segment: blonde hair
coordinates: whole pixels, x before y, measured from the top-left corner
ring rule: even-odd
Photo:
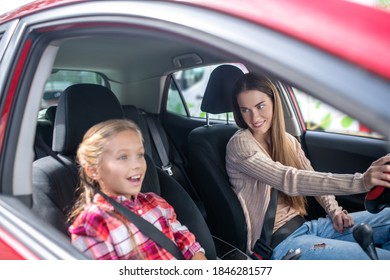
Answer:
[[[279,92],[272,80],[265,76],[252,73],[246,73],[236,82],[232,97],[233,113],[237,125],[241,128],[247,129],[249,128],[242,116],[237,99],[238,95],[245,91],[252,90],[258,90],[268,95],[271,99],[273,103],[273,118],[270,136],[271,134],[271,157],[274,161],[278,161],[284,165],[294,167],[298,169],[304,169],[304,167],[293,148],[292,144],[287,137],[285,133],[285,126],[283,110]],[[305,196],[291,196],[285,195],[287,203],[303,215],[307,215],[306,206],[307,202]]]
[[[79,196],[70,213],[68,216],[68,222],[72,222],[83,210],[85,206],[91,203],[95,194],[95,188],[100,189],[99,183],[87,175],[86,168],[89,167],[98,168],[100,163],[103,150],[105,146],[111,137],[116,135],[121,132],[130,130],[138,133],[143,143],[142,134],[138,126],[133,121],[122,119],[113,119],[99,123],[90,128],[85,134],[82,141],[79,145],[76,156],[76,161],[79,166],[79,177],[80,179],[78,188]]]

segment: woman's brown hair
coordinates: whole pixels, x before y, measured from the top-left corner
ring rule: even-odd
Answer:
[[[241,128],[245,129],[249,128],[242,115],[237,99],[240,94],[246,91],[253,90],[261,91],[269,96],[273,103],[273,118],[270,136],[271,134],[271,157],[274,161],[278,161],[284,165],[294,167],[298,169],[304,169],[304,167],[293,148],[291,142],[289,141],[285,132],[285,126],[283,110],[279,92],[274,82],[266,76],[250,72],[243,75],[236,83],[234,88],[232,97],[233,113],[236,124]],[[303,215],[307,215],[306,206],[306,199],[302,196],[296,196],[292,197],[286,195],[287,202]]]

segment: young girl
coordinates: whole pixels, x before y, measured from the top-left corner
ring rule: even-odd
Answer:
[[[314,172],[297,139],[285,132],[283,112],[278,91],[274,84],[266,76],[258,76],[252,73],[246,73],[236,83],[233,95],[233,113],[237,124],[240,128],[230,140],[227,146],[226,166],[230,181],[242,205],[248,226],[248,253],[252,254],[255,243],[260,237],[265,215],[268,207],[272,188],[278,189],[278,198],[273,233],[291,221],[298,223],[278,244],[273,244],[273,253],[271,259],[281,259],[291,249],[301,248],[302,254],[301,259],[367,259],[368,257],[353,238],[352,227],[355,223],[369,223],[373,229],[373,240],[376,245],[381,245],[382,249],[378,249],[379,259],[390,259],[390,207],[374,215],[365,211],[349,214],[340,207],[332,194],[337,195],[367,192],[376,185],[390,186],[390,166],[385,164],[390,161],[390,156],[383,157],[374,162],[364,174],[337,174]],[[326,218],[310,221],[304,221],[306,201],[304,196],[314,196],[328,214]]]
[[[126,120],[111,120],[96,125],[89,129],[85,135],[77,151],[77,160],[80,166],[80,175],[81,179],[80,188],[81,194],[73,209],[69,219],[72,223],[69,230],[73,244],[82,251],[94,259],[143,259],[164,260],[175,259],[170,253],[156,244],[152,239],[142,233],[124,217],[114,210],[113,206],[109,203],[86,182],[90,183],[138,215],[151,222],[177,244],[185,259],[205,259],[204,251],[191,232],[177,220],[174,210],[165,200],[153,193],[140,193],[147,166],[144,156],[143,138],[140,130],[133,122]]]

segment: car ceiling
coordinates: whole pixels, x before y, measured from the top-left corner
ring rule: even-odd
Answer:
[[[133,104],[145,109],[149,107],[149,111],[158,111],[158,109],[142,102],[150,102],[155,99],[158,103],[158,98],[139,100],[139,96],[129,95],[128,92],[139,92],[144,85],[147,90],[157,91],[161,95],[163,86],[161,81],[165,81],[166,76],[171,73],[183,69],[203,65],[207,65],[229,61],[228,58],[212,52],[208,48],[203,45],[199,45],[192,41],[181,38],[179,39],[170,35],[163,36],[154,32],[139,34],[122,33],[115,35],[98,34],[87,36],[82,36],[64,40],[60,43],[60,47],[54,65],[55,69],[79,69],[95,71],[103,74],[108,78],[121,102],[127,104]],[[177,67],[174,63],[174,59],[187,54],[196,54],[202,59],[202,63],[198,64],[190,59],[183,60],[181,67]]]

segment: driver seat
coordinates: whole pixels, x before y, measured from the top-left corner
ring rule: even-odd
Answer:
[[[236,195],[231,186],[225,167],[226,146],[229,140],[237,130],[237,125],[228,124],[207,124],[204,126],[193,129],[188,136],[189,150],[188,164],[190,176],[204,203],[207,215],[207,223],[213,235],[227,242],[242,251],[246,253],[247,227],[244,214],[240,203]],[[216,68],[212,72],[204,94],[201,106],[202,111],[213,114],[227,113],[232,111],[231,96],[235,82],[243,73],[239,68],[233,65],[221,65]]]

